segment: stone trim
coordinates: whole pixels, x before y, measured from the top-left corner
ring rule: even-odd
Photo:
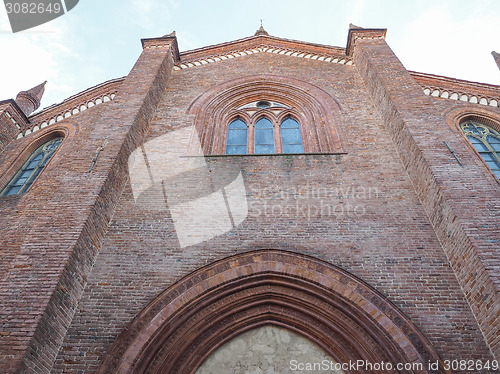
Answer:
[[[441,76],[410,71],[409,73],[418,84],[422,87],[425,94],[434,97],[455,100],[488,106],[498,107],[500,102],[500,86],[490,84],[473,82]]]
[[[46,127],[67,119],[72,116],[77,114],[94,106],[102,104],[113,100],[119,88],[124,80],[124,78],[117,78],[103,83],[72,96],[61,103],[53,105],[30,117],[30,123],[18,134],[17,139],[21,138]]]
[[[3,111],[9,119],[17,128],[19,130],[21,129],[21,125],[20,127],[18,120],[16,120],[15,116],[11,115],[8,109],[7,109]]]
[[[428,96],[432,96],[438,98],[442,98],[472,103],[479,104],[487,106],[498,107],[500,99],[496,97],[494,98],[484,96],[471,93],[465,93],[455,90],[449,90],[433,86],[435,87],[423,87],[424,94]]]
[[[387,299],[366,283],[338,267],[309,256],[280,250],[258,250],[229,257],[197,270],[181,280],[161,294],[146,307],[122,332],[103,359],[96,373],[193,373],[213,351],[237,335],[256,327],[266,325],[275,325],[293,330],[315,342],[339,363],[365,359],[374,362],[422,362],[427,373],[427,362],[439,360],[439,356],[429,342],[411,321]]]
[[[295,48],[290,48],[273,46],[270,44],[262,44],[252,48],[236,49],[228,53],[216,54],[201,58],[183,60],[174,66],[174,70],[180,70],[222,61],[238,57],[261,53],[271,53],[314,60],[342,64],[349,65],[353,65],[353,62],[351,58],[344,55],[330,55],[305,51]]]
[[[149,38],[141,39],[142,46],[144,50],[149,49],[170,49],[172,53],[170,57],[171,57],[172,61],[178,62],[180,58],[178,45],[176,37],[168,35],[163,37],[157,38]]]
[[[0,115],[4,113],[7,116],[8,120],[14,124],[18,130],[21,130],[29,120],[19,107],[17,103],[12,99],[0,101]]]

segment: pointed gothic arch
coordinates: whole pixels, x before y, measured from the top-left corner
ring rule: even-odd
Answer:
[[[489,162],[483,158],[481,148],[478,150],[471,141],[462,127],[467,122],[477,123],[490,129],[498,134],[500,131],[500,115],[491,112],[483,108],[479,108],[466,105],[466,106],[445,111],[444,114],[447,120],[449,127],[461,137],[466,143],[470,150],[472,150],[475,154],[475,161],[479,161],[484,171],[492,176],[492,180],[498,184],[500,184],[500,179],[498,175],[498,143],[494,146],[496,165],[495,167],[491,168],[491,162]]]
[[[440,360],[435,350],[410,319],[381,294],[360,279],[337,267],[312,257],[286,251],[270,250],[258,250],[229,257],[195,271],[169,288],[148,305],[127,327],[113,344],[101,363],[97,373],[194,373],[211,353],[223,344],[239,334],[259,326],[270,325],[280,326],[299,333],[319,345],[337,362],[364,360],[372,362],[423,363],[424,373],[428,373],[427,362]]]
[[[224,137],[220,135],[227,132],[228,121],[241,106],[254,101],[274,101],[284,105],[289,108],[289,112],[293,114],[304,128],[303,135],[304,148],[306,153],[342,153],[343,149],[339,132],[339,126],[342,122],[341,115],[341,106],[338,100],[322,89],[310,83],[289,77],[269,75],[259,75],[234,79],[213,87],[202,94],[192,102],[188,109],[188,114],[193,115],[195,124],[203,150],[206,155],[224,153]]]
[[[54,127],[43,129],[33,135],[29,138],[26,138],[26,144],[6,171],[6,172],[0,175],[0,196],[5,190],[10,182],[16,175],[19,172],[23,165],[38,148],[48,142],[57,138],[61,138],[63,143],[66,139],[73,136],[77,130],[77,126],[70,122],[66,121]]]

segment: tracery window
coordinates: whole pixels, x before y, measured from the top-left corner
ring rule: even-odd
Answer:
[[[500,132],[489,126],[474,120],[467,120],[460,125],[461,129],[482,158],[498,179],[500,179]]]
[[[24,163],[0,194],[0,196],[4,196],[20,194],[27,192],[35,180],[45,167],[54,154],[57,149],[62,142],[63,138],[60,137],[49,140],[37,148]]]
[[[276,102],[264,100],[260,100],[242,106],[235,111],[238,114],[230,120],[227,129],[227,133],[225,154],[259,154],[304,153],[304,149],[301,126],[294,109],[285,105]]]
[[[247,127],[246,154],[254,154],[263,148],[270,148],[271,142],[264,144],[255,139],[257,121],[265,117],[272,123],[274,135],[274,154],[345,154],[338,129],[345,120],[339,100],[321,88],[307,82],[290,77],[265,74],[258,74],[229,80],[209,89],[196,98],[190,105],[187,113],[193,116],[193,121],[198,137],[199,145],[193,141],[193,149],[201,144],[204,155],[242,154],[245,143],[232,140],[236,133],[241,134],[246,130],[242,127],[240,132],[233,131],[228,125],[239,118]],[[269,134],[271,130],[265,131],[258,130],[256,135]]]

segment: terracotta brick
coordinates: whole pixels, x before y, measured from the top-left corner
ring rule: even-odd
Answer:
[[[500,109],[493,104],[500,99],[500,87],[407,71],[383,39],[386,30],[358,29],[350,31],[348,49],[300,42],[262,35],[178,54],[175,36],[143,40],[144,51],[128,76],[98,85],[25,119],[13,100],[0,102],[0,189],[9,180],[35,145],[58,130],[66,139],[27,194],[0,198],[0,373],[81,373],[106,372],[105,363],[113,359],[128,367],[142,351],[131,343],[153,341],[150,367],[160,367],[162,352],[153,334],[166,326],[149,316],[163,315],[173,320],[170,343],[181,333],[195,343],[205,338],[182,330],[184,314],[174,314],[199,296],[205,302],[193,318],[229,313],[238,300],[250,300],[253,308],[201,327],[205,334],[219,335],[217,344],[231,336],[228,325],[240,331],[246,318],[260,318],[271,310],[288,321],[302,319],[309,328],[307,309],[280,308],[264,297],[266,304],[261,306],[252,297],[267,295],[263,288],[236,291],[209,299],[234,280],[257,279],[260,273],[303,285],[286,293],[276,284],[269,285],[280,295],[319,304],[321,315],[333,318],[332,333],[345,317],[357,328],[349,347],[365,333],[368,345],[376,347],[373,335],[359,326],[378,326],[387,332],[376,357],[385,357],[382,350],[396,343],[412,361],[438,356],[443,360],[468,359],[485,361],[500,357],[499,242],[500,186],[457,127],[463,117],[486,118],[492,126],[500,125]],[[287,104],[298,113],[303,112],[305,155],[224,155],[225,129],[233,109],[262,98]],[[229,229],[190,245],[182,245],[175,208],[176,202],[187,202],[224,191],[228,207],[234,192],[228,186],[241,177],[248,212],[240,222],[233,208]],[[182,142],[174,134],[189,134],[192,128],[198,132],[187,142],[193,151],[198,143],[206,157],[189,154],[197,172],[181,170],[182,159],[167,159]],[[201,198],[195,220],[208,216],[221,207]],[[435,91],[466,95],[468,102],[432,96]],[[191,352],[208,353],[195,345],[177,350],[180,360]],[[346,358],[355,350],[337,343],[333,351]],[[341,300],[359,313],[341,314],[335,306]],[[222,215],[203,222],[215,230],[222,226]],[[464,166],[458,164],[443,141],[447,141]],[[19,128],[4,115],[6,110],[20,123]],[[145,165],[136,175],[132,160]],[[326,341],[322,334],[310,338],[319,344]],[[113,352],[130,352],[120,361]],[[158,181],[158,167],[168,176]],[[193,236],[207,234],[192,227]],[[89,168],[101,147],[91,173]]]

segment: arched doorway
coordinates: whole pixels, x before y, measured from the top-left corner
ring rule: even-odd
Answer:
[[[322,348],[301,335],[290,330],[272,325],[266,325],[245,332],[225,343],[211,354],[197,370],[195,374],[232,374],[239,373],[266,374],[270,373],[289,374],[304,372],[312,374],[327,372],[331,374],[344,374],[340,364],[334,361]]]
[[[439,360],[437,353],[412,322],[387,299],[360,279],[337,267],[315,258],[291,252],[274,250],[259,250],[231,256],[195,271],[162,293],[139,314],[113,344],[99,367],[98,373],[195,373],[212,352],[240,334],[262,326],[274,326],[292,331],[319,345],[335,362],[343,363],[361,360],[373,363],[422,363],[422,373],[429,373],[427,362]],[[346,373],[418,372],[411,370],[345,370]]]

